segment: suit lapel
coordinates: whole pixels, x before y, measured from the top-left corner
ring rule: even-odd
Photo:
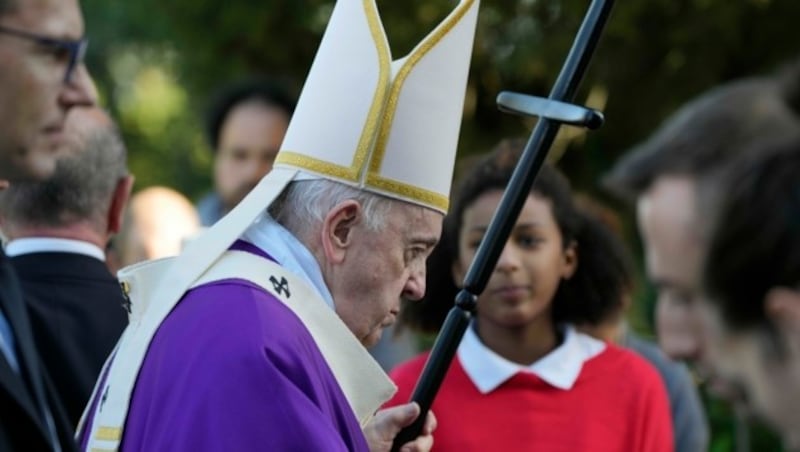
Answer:
[[[24,383],[20,375],[14,371],[5,359],[0,359],[0,388],[10,394],[12,399],[38,424],[39,420],[38,412],[30,396],[30,392]]]
[[[25,411],[34,421],[45,437],[49,437],[48,429],[44,425],[40,407],[46,406],[44,391],[36,352],[28,318],[17,280],[5,254],[0,249],[0,305],[11,327],[15,337],[17,358],[22,375],[16,374],[5,359],[0,360],[0,384]]]

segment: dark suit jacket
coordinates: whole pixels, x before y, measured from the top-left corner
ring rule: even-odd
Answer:
[[[45,418],[41,407],[47,406],[51,412],[61,447],[64,452],[77,450],[72,438],[73,432],[51,382],[45,374],[36,350],[29,320],[21,294],[17,279],[5,253],[0,248],[0,306],[13,331],[20,373],[15,373],[1,352],[0,355],[0,451],[43,451],[52,450]]]
[[[72,426],[76,427],[84,408],[88,401],[105,360],[113,348],[128,322],[127,313],[123,307],[123,297],[119,284],[103,262],[85,255],[60,252],[39,252],[12,257],[11,261],[20,280],[37,347],[45,367],[55,385],[57,392],[63,403]]]

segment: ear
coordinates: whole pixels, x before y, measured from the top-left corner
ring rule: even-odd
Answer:
[[[787,339],[794,340],[800,336],[800,290],[783,287],[774,287],[768,291],[764,301],[764,306],[765,314],[779,329],[782,335],[787,335]]]
[[[108,214],[108,233],[113,234],[118,233],[122,226],[123,218],[126,206],[131,194],[134,178],[131,174],[119,179],[112,196],[111,203]]]
[[[570,279],[576,271],[578,263],[578,245],[576,241],[572,240],[567,246],[563,252],[563,259],[564,265],[562,268],[561,277],[564,279]]]
[[[333,207],[328,213],[323,220],[321,235],[323,248],[326,258],[332,263],[337,264],[342,262],[345,258],[348,248],[352,245],[355,228],[360,224],[362,215],[362,207],[356,200],[346,200]]]

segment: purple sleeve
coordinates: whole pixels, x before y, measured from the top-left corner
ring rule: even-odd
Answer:
[[[144,434],[135,436],[126,431],[122,450],[175,451],[266,450],[303,450],[348,451],[341,435],[324,412],[287,376],[267,358],[254,369],[252,363],[245,364],[238,369],[227,367],[229,374],[214,388],[206,387],[202,394],[185,386],[173,387],[171,400],[158,405],[158,415],[148,415],[146,423],[133,427]]]
[[[224,281],[199,288],[188,293],[162,325],[153,340],[137,380],[123,436],[122,449],[132,451],[307,450],[343,451],[366,449],[366,443],[354,415],[313,340],[299,320],[279,301],[244,281]]]

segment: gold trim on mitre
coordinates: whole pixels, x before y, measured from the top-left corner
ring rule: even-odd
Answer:
[[[368,174],[366,184],[367,187],[377,188],[379,193],[389,195],[394,194],[398,195],[404,200],[414,203],[422,203],[427,206],[432,207],[443,212],[447,212],[449,205],[449,198],[439,193],[409,184],[398,181],[388,178],[384,178],[370,174]]]
[[[378,53],[379,63],[379,79],[367,119],[362,132],[353,164],[357,170],[364,171],[364,162],[369,154],[375,139],[373,131],[380,125],[380,119],[386,105],[386,93],[390,84],[390,63],[391,57],[387,39],[374,0],[363,0],[363,4],[367,14],[370,31]],[[383,47],[378,43],[384,43]]]
[[[390,141],[398,107],[407,79],[419,62],[451,32],[477,4],[477,0],[462,0],[450,14],[403,59],[394,62],[399,68],[393,69],[389,44],[374,0],[338,0],[294,116],[303,116],[295,130],[291,126],[274,166],[289,166],[319,176],[333,179],[359,188],[445,212],[449,205],[449,188],[456,149],[441,149],[450,154],[449,171],[443,171],[439,181],[434,173],[431,180],[423,173],[404,181],[405,166],[392,166],[388,174],[382,171]],[[343,92],[353,92],[352,119],[346,112],[341,115],[356,123],[355,128],[326,112],[335,111],[347,101],[340,96],[327,97],[320,92]],[[340,59],[353,67],[364,67],[369,84],[353,86],[353,75],[343,78],[334,59]],[[314,124],[338,124],[342,130],[341,134],[326,129],[315,138],[297,138],[304,134],[315,135]],[[464,43],[462,49],[471,49],[474,27],[467,41],[463,32],[455,43]],[[366,39],[367,34],[372,45],[353,47],[353,38]],[[408,158],[409,172],[416,165],[424,165],[417,155]],[[328,70],[337,76],[321,81],[319,75]],[[401,158],[402,149],[390,149],[391,155]],[[445,99],[446,102],[463,103],[463,91],[460,98]],[[462,66],[458,63],[451,72],[460,74]],[[447,74],[449,67],[445,61],[442,71]],[[453,132],[449,126],[444,133],[449,137]],[[467,58],[465,62],[468,69],[469,53],[465,52]],[[447,189],[442,188],[447,178]],[[319,91],[323,85],[329,89]],[[406,134],[406,130],[396,133]]]
[[[373,98],[353,159],[349,167],[339,165],[320,159],[315,158],[290,150],[281,150],[275,160],[275,164],[284,164],[304,169],[320,175],[329,176],[344,182],[358,183],[366,166],[365,163],[373,146],[375,137],[373,131],[377,129],[386,103],[386,93],[390,84],[390,62],[391,58],[385,33],[382,26],[378,10],[374,0],[362,0],[363,9],[378,58],[378,79]]]
[[[396,193],[409,200],[416,200],[445,212],[449,209],[449,197],[445,195],[388,178],[380,177],[379,172],[385,155],[387,142],[391,131],[400,93],[406,79],[416,65],[443,37],[449,33],[456,24],[460,22],[468,10],[473,6],[474,0],[467,0],[457,6],[439,27],[413,50],[406,58],[392,84],[391,90],[384,113],[385,115],[378,132],[375,147],[366,179],[366,186],[378,188],[383,192]]]
[[[314,173],[329,176],[344,181],[357,182],[358,178],[358,169],[362,167],[366,156],[360,156],[357,151],[351,167],[346,167],[322,160],[307,156],[299,152],[287,151],[281,150],[276,159],[274,164],[284,164],[308,170]]]

